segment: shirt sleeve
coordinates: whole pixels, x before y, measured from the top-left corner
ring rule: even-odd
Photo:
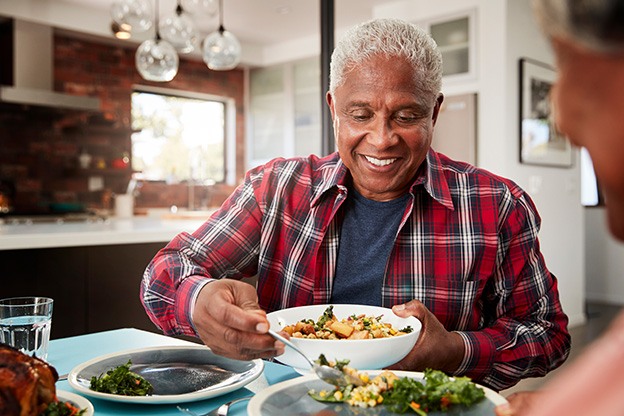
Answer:
[[[148,265],[144,273],[140,291],[141,301],[150,319],[167,335],[183,335],[198,336],[191,320],[195,301],[200,290],[210,281],[227,277],[237,279],[253,276],[257,269],[257,257],[260,235],[261,213],[255,199],[252,176],[248,174],[245,180],[214,214],[193,233],[180,233],[157,254]]]
[[[538,235],[540,220],[532,201],[523,191],[518,197],[509,199],[509,203],[501,205],[504,220],[499,229],[500,242],[496,274],[485,294],[483,305],[485,322],[482,331],[458,331],[464,340],[465,348],[464,360],[455,374],[466,375],[496,390],[504,389],[513,386],[522,378],[543,376],[563,363],[569,355],[571,340],[567,329],[568,319],[561,308],[556,277],[547,270],[539,248]]]

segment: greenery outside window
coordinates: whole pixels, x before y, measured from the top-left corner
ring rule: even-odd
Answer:
[[[132,169],[137,172],[134,178],[147,181],[164,181],[168,183],[177,183],[185,181],[192,181],[196,183],[220,183],[225,181],[226,171],[226,100],[218,97],[200,98],[140,90],[135,90],[132,95],[132,129],[136,131],[132,136]]]

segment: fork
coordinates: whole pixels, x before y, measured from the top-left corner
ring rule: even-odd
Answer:
[[[208,412],[201,415],[190,410],[191,409],[180,407],[182,406],[177,406],[177,409],[182,412],[192,416],[227,416],[229,411],[230,407],[236,403],[247,400],[251,400],[251,396],[240,398],[228,402]]]

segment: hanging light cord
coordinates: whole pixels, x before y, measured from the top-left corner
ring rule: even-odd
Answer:
[[[156,40],[158,43],[161,39],[161,37],[159,31],[159,0],[155,0],[155,28]]]
[[[223,24],[223,0],[219,0],[219,27],[218,31],[222,36],[225,30]]]

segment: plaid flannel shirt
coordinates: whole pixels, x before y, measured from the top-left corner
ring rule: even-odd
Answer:
[[[542,376],[566,360],[570,347],[570,337],[567,331],[567,318],[560,305],[556,279],[547,269],[539,249],[538,234],[540,219],[529,196],[513,182],[467,164],[451,160],[431,149],[410,190],[411,195],[383,276],[382,305],[386,307],[416,299],[422,301],[448,330],[457,331],[465,342],[465,357],[455,375],[467,375],[475,381],[499,390],[512,386],[522,378]],[[146,269],[141,288],[142,301],[150,318],[167,334],[196,335],[191,319],[194,302],[200,289],[214,279],[258,276],[257,288],[260,305],[268,312],[293,306],[329,303],[335,271],[342,215],[340,208],[348,194],[349,172],[335,153],[324,158],[277,159],[248,172],[244,181],[215,214],[193,233],[181,233],[159,252]]]

